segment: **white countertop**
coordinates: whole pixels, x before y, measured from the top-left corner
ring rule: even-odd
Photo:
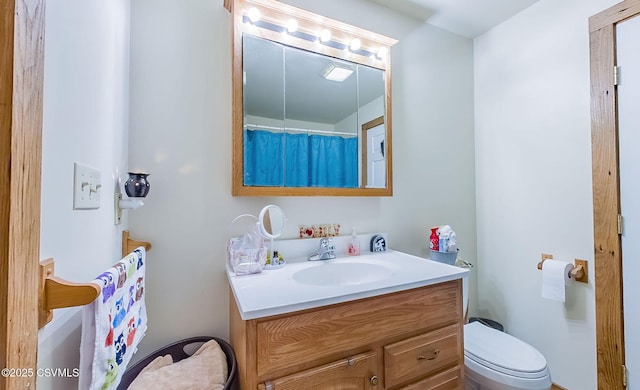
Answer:
[[[468,269],[452,266],[396,251],[389,250],[381,253],[368,253],[358,256],[340,257],[332,260],[316,261],[308,261],[301,259],[274,270],[264,270],[258,274],[238,276],[227,270],[228,279],[243,321],[275,315],[381,295],[468,277]],[[300,282],[296,275],[297,271],[303,271],[312,276],[316,271],[318,275],[327,275],[326,270],[314,267],[328,267],[339,263],[352,263],[372,264],[373,268],[384,269],[386,273],[384,277],[376,281],[318,285]]]

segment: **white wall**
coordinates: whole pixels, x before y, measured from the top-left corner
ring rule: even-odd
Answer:
[[[595,304],[593,270],[593,236],[592,213],[589,51],[588,17],[614,4],[616,0],[542,0],[533,6],[474,40],[475,72],[475,109],[479,306],[480,313],[503,323],[507,331],[535,346],[546,356],[554,383],[572,389],[596,389]],[[589,260],[590,283],[570,286],[566,304],[541,299],[541,272],[535,268],[542,252],[553,254],[555,259],[569,261],[578,258]]]
[[[430,25],[424,24],[407,35],[393,48],[392,111],[393,164],[394,196],[390,198],[382,198],[382,225],[389,233],[394,247],[428,258],[428,239],[430,227],[446,224],[452,225],[459,239],[460,256],[475,264],[476,243],[474,152],[473,118],[467,113],[473,110],[473,85],[472,46],[469,40]],[[470,310],[473,315],[475,308],[475,269],[470,275]]]
[[[231,59],[230,16],[219,0],[137,0],[132,3],[131,46],[131,124],[129,158],[132,165],[150,171],[151,191],[143,208],[130,213],[131,233],[152,241],[146,286],[150,328],[138,354],[143,355],[172,341],[193,335],[206,334],[228,337],[228,286],[224,272],[224,248],[232,218],[243,213],[257,214],[265,204],[276,203],[283,208],[288,218],[283,238],[297,237],[299,224],[340,223],[346,235],[354,225],[360,232],[388,231],[391,248],[426,256],[427,231],[430,226],[449,222],[457,230],[463,252],[472,258],[475,251],[475,215],[473,125],[473,58],[471,41],[433,27],[419,25],[384,8],[363,0],[301,1],[297,4],[334,18],[345,17],[344,21],[401,39],[393,49],[393,95],[394,197],[231,197]]]
[[[57,0],[47,3],[44,88],[44,109],[42,175],[41,258],[55,257],[55,275],[71,281],[84,282],[93,280],[97,275],[120,259],[120,228],[114,226],[113,196],[118,177],[127,170],[127,152],[129,111],[128,97],[129,37],[129,2],[125,0],[102,1],[90,0]],[[79,368],[80,308],[55,310],[53,321],[39,332],[38,364],[40,368]],[[73,175],[74,161],[99,169],[101,175],[102,191],[100,208],[96,210],[73,210]],[[77,378],[38,378],[38,389],[77,389]]]
[[[376,118],[385,113],[384,96],[379,96],[381,97],[375,99],[364,105],[360,107],[357,114],[359,123],[358,124],[358,129],[361,129],[362,124],[370,121]]]
[[[362,106],[355,112],[335,124],[336,131],[346,132],[359,133],[362,125],[384,114],[385,112],[384,101],[384,97],[381,96],[368,103]]]
[[[359,132],[358,119],[358,110],[352,114],[334,124],[335,131],[343,132],[347,132],[351,133],[355,135]]]

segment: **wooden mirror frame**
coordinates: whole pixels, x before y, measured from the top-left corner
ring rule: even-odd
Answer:
[[[232,196],[392,196],[392,161],[391,76],[390,49],[397,41],[393,39],[272,0],[225,0],[225,7],[231,12],[233,20],[232,27],[233,116],[232,121]],[[296,187],[244,186],[243,131],[243,65],[242,38],[244,33],[270,40],[289,46],[376,68],[385,71],[385,125],[387,149],[386,162],[386,188],[361,188]],[[362,49],[375,53],[379,47],[386,47],[387,53],[383,59],[374,58],[324,45],[319,45],[310,41],[243,23],[243,18],[250,7],[256,7],[260,12],[262,20],[282,26],[287,19],[294,18],[298,21],[298,31],[314,35],[323,29],[331,31],[331,41],[345,44],[355,37],[362,41]]]

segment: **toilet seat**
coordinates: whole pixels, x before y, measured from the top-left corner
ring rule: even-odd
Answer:
[[[464,348],[465,357],[480,365],[492,370],[514,377],[526,379],[535,379],[545,377],[549,375],[545,358],[540,352],[528,344],[512,336],[476,322],[464,325]]]

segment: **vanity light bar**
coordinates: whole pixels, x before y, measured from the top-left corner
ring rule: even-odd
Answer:
[[[380,50],[378,48],[377,52],[366,50],[361,47],[361,41],[357,38],[353,40],[347,45],[331,39],[331,33],[329,30],[323,30],[319,37],[315,35],[306,33],[299,30],[290,31],[288,26],[292,19],[288,22],[286,27],[267,21],[263,19],[259,19],[253,22],[250,15],[243,15],[243,23],[250,23],[257,27],[280,33],[286,33],[289,35],[311,42],[315,42],[341,50],[349,51],[353,53],[368,57],[375,58],[382,60],[385,58],[379,56]],[[328,40],[323,42],[322,37],[324,31],[328,32]],[[386,48],[382,47],[381,49],[385,49],[386,52]]]

